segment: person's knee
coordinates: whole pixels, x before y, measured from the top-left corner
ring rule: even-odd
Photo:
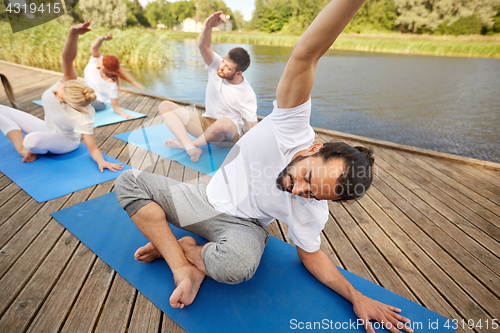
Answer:
[[[223,117],[218,119],[215,125],[217,126],[215,130],[219,133],[224,133],[229,134],[229,133],[233,134],[237,129],[235,125],[231,119],[226,117]]]
[[[134,190],[133,189],[137,187],[136,182],[136,178],[134,174],[132,169],[128,169],[128,170],[123,171],[115,181],[115,190],[117,197],[120,203],[122,198],[126,197],[126,194],[130,193]]]
[[[39,151],[42,141],[40,137],[35,133],[31,133],[26,135],[23,141],[23,147],[32,152],[39,153]]]
[[[229,284],[237,284],[248,280],[253,277],[259,265],[261,254],[255,253],[255,251],[249,251],[243,247],[236,248],[229,245],[222,240],[207,247],[203,254],[203,259],[208,276],[219,282]]]
[[[162,101],[158,107],[159,113],[162,114],[162,115],[180,108],[181,107],[177,104],[173,102],[169,101]]]

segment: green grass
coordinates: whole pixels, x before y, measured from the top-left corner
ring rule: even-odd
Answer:
[[[176,56],[177,51],[168,35],[159,31],[154,31],[137,28],[119,29],[96,28],[80,37],[78,55],[74,63],[77,71],[80,76],[90,57],[90,46],[97,37],[103,35],[113,34],[113,40],[102,43],[101,54],[112,54],[118,57],[123,65],[129,67],[146,67],[159,68],[165,65]],[[11,62],[42,68],[61,71],[61,54],[69,28],[53,21],[40,26],[13,34],[8,23],[0,22],[0,59]]]
[[[396,33],[392,34],[377,34],[369,35],[347,34],[342,34],[334,44],[331,49],[377,52],[445,56],[481,57],[494,58],[500,58],[500,36],[437,36],[421,35],[399,34]],[[299,36],[284,35],[278,34],[244,33],[218,33],[216,31],[213,35],[213,42],[241,43],[278,46],[293,46],[299,40]],[[168,32],[172,38],[197,38],[197,33]]]

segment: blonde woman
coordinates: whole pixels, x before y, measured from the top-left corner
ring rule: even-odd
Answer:
[[[142,86],[135,81],[120,64],[118,58],[113,55],[106,55],[102,56],[100,52],[100,48],[103,42],[111,40],[114,37],[110,36],[101,36],[94,41],[91,46],[91,57],[87,65],[84,70],[84,79],[86,85],[93,88],[96,94],[96,99],[92,104],[96,111],[104,110],[110,103],[114,112],[125,118],[135,118],[124,112],[120,107],[118,103],[118,90],[121,79],[134,86],[142,89]]]
[[[82,135],[93,159],[97,164],[100,171],[107,169],[114,171],[123,169],[123,165],[105,161],[95,142],[93,135],[93,128],[95,109],[89,104],[96,99],[95,91],[77,80],[77,75],[73,66],[73,62],[76,57],[79,36],[89,31],[90,21],[82,24],[78,24],[71,27],[62,53],[62,60],[63,78],[43,93],[42,99],[45,115],[45,121],[24,112],[0,105],[0,129],[10,140],[23,158],[23,162],[31,162],[37,159],[37,154],[45,154],[49,152],[55,154],[65,154],[78,148]]]

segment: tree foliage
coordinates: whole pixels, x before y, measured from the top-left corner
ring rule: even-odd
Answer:
[[[126,5],[127,9],[126,20],[127,18],[127,26],[141,25],[147,27],[151,26],[149,22],[145,15],[145,12],[138,0],[121,0]]]
[[[475,25],[474,21],[477,20],[481,26],[488,30],[492,28],[494,24],[494,18],[497,13],[495,7],[500,5],[500,0],[394,0],[398,15],[395,24],[401,31],[417,32],[433,32],[441,26],[438,31],[444,31],[443,24],[449,27],[453,26],[457,22],[458,26]],[[462,31],[476,31],[471,28],[467,28]],[[458,32],[461,28],[449,28]],[[464,20],[467,16],[469,19]]]
[[[493,32],[500,32],[500,0],[367,0],[347,27],[346,32],[362,32],[399,30],[403,32],[449,34],[474,34]],[[248,29],[268,32],[303,33],[329,0],[255,0],[255,10],[252,18],[248,25]]]
[[[82,13],[82,18],[85,20],[92,20],[92,25],[111,27],[121,27],[127,25],[127,6],[120,1],[122,0],[80,0],[78,6]]]

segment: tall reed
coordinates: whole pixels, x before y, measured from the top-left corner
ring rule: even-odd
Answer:
[[[118,57],[123,65],[130,67],[149,67],[158,68],[167,64],[177,53],[176,47],[165,32],[147,30],[138,28],[120,29],[96,28],[80,37],[78,55],[75,61],[75,68],[80,76],[90,57],[90,46],[97,37],[103,35],[113,34],[113,40],[102,43],[101,54],[112,54]],[[61,54],[69,27],[62,25],[55,21],[51,21],[41,26],[13,34],[7,22],[0,22],[0,59],[16,63],[42,68],[61,71]]]

